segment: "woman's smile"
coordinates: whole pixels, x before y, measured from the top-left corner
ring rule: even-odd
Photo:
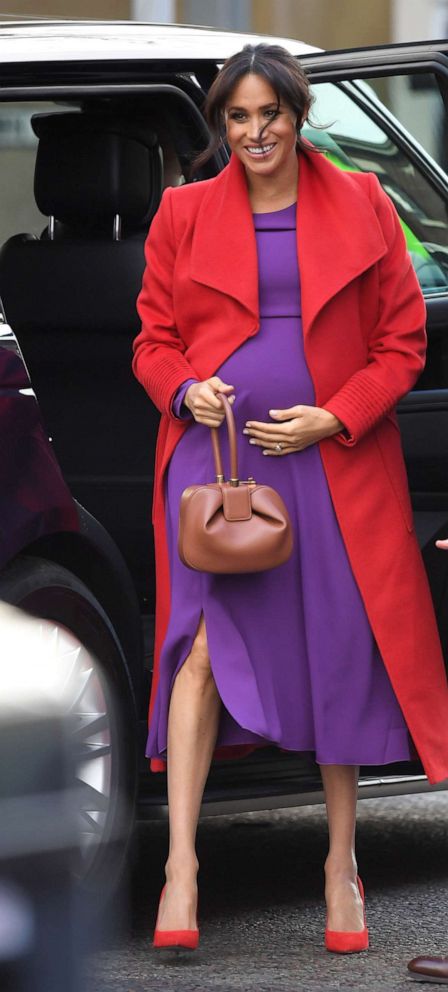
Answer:
[[[260,145],[246,146],[245,150],[248,152],[251,157],[266,157],[274,150],[276,146],[276,142],[270,142],[272,143]]]

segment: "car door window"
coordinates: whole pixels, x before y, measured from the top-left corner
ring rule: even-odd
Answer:
[[[433,158],[432,169],[445,179],[439,167],[444,165],[445,131],[445,116],[442,98],[435,79],[424,74],[424,84],[419,91],[411,76],[397,76],[365,82],[361,80],[338,83],[317,83],[312,88],[315,100],[311,118],[318,127],[304,126],[303,133],[341,169],[374,172],[397,208],[416,273],[426,298],[448,291],[448,233],[446,200],[420,164],[417,156],[408,154],[406,147],[410,140],[418,153],[419,146]],[[419,113],[412,113],[413,97],[419,102]],[[427,109],[424,122],[420,120],[424,105]],[[394,112],[400,113],[400,124]]]
[[[433,158],[446,171],[448,161],[446,142],[446,121],[443,102],[436,78],[432,73],[416,73],[406,75],[400,74],[369,81],[369,87],[381,102]]]

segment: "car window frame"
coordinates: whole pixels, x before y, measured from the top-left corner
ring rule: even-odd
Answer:
[[[358,77],[353,79],[340,81],[338,83],[344,93],[379,127],[406,155],[409,160],[418,168],[424,167],[425,174],[437,192],[448,198],[448,175],[429,154],[426,150],[385,105],[378,104],[356,85],[359,80]],[[448,117],[448,74],[445,81],[446,94],[442,92],[439,78],[437,80],[446,112]],[[389,75],[400,75],[396,73]]]
[[[356,86],[357,81],[389,76],[433,73],[438,84],[445,111],[448,118],[448,57],[442,52],[429,54],[418,46],[403,53],[394,46],[381,49],[365,49],[351,50],[346,53],[325,53],[321,56],[302,56],[301,61],[312,85],[324,82],[339,83],[344,89],[344,83],[356,84],[344,92],[392,138],[418,169],[424,165],[425,173],[437,192],[448,199],[448,175],[432,158],[413,136],[387,108],[382,106]]]

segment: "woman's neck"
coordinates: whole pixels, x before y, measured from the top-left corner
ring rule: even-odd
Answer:
[[[250,201],[253,212],[263,212],[286,207],[295,201],[297,197],[297,191],[299,167],[298,159],[296,154],[291,162],[283,166],[280,174],[273,176],[259,176],[246,170],[246,176]]]

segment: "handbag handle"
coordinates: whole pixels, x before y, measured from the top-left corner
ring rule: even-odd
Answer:
[[[229,440],[231,476],[229,481],[232,486],[239,486],[238,465],[237,442],[235,421],[232,409],[226,395],[222,393],[216,393],[224,408]],[[225,481],[221,451],[219,439],[218,428],[211,428],[211,437],[214,457],[216,476],[217,483]]]

